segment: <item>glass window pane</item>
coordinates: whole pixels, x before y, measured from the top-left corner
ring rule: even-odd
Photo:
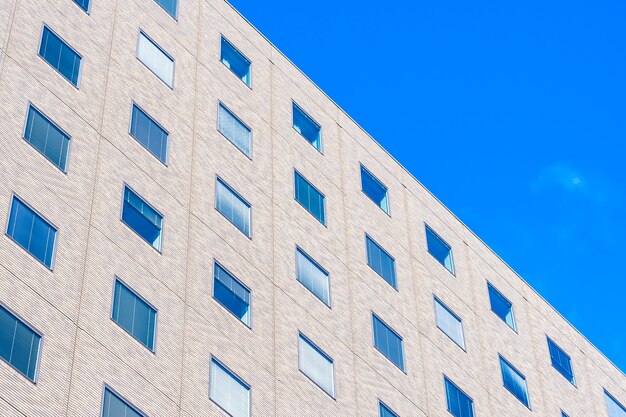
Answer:
[[[383,322],[376,315],[372,315],[373,321],[374,346],[393,363],[399,368],[404,371],[403,350],[403,343],[402,338]]]
[[[369,266],[379,275],[393,287],[397,289],[396,282],[395,261],[392,257],[367,235],[366,234],[366,239],[367,261]]]
[[[375,203],[384,211],[389,215],[388,194],[387,188],[366,169],[362,165],[361,168],[362,191]]]
[[[308,289],[318,298],[330,307],[330,291],[329,274],[304,252],[299,247],[296,251],[296,274],[297,280],[303,284]]]
[[[214,290],[213,294],[217,301],[218,301],[239,319],[250,327],[250,316],[249,312],[250,302],[250,291],[231,274],[216,262],[214,264]]]
[[[158,4],[169,14],[174,18],[178,17],[177,16],[177,0],[155,0],[157,4]]]
[[[379,416],[382,417],[400,417],[388,407],[386,405],[379,401]]]
[[[252,157],[252,131],[246,125],[223,105],[220,102],[218,110],[218,130],[243,153],[250,158]]]
[[[492,311],[510,327],[515,330],[516,328],[512,304],[497,290],[490,284],[488,284],[488,288],[491,308]]]
[[[124,199],[122,211],[122,221],[157,250],[161,251],[161,241],[162,223],[163,217],[146,203],[139,195],[135,193],[126,186],[124,192]]]
[[[39,53],[39,55],[69,81],[74,85],[78,87],[78,77],[80,69],[81,57],[68,45],[49,29],[48,27],[44,26]]]
[[[251,81],[250,72],[251,62],[223,37],[221,38],[221,62],[227,67],[240,79],[249,86]]]
[[[251,206],[237,194],[224,182],[221,179],[217,178],[216,185],[216,209],[248,237],[250,238]]]
[[[112,314],[112,319],[117,322],[120,326],[141,343],[148,348],[154,350],[154,338],[156,327],[156,311],[129,288],[120,281],[116,279],[115,286]]]
[[[12,203],[7,234],[17,243],[33,256],[49,268],[51,268],[57,230],[16,197],[14,197]]]
[[[137,410],[123,399],[109,389],[105,387],[103,403],[102,417],[143,417],[144,415]]]
[[[444,378],[446,393],[448,411],[455,417],[474,417],[473,401],[453,383],[448,378]]]
[[[301,175],[296,171],[294,171],[294,179],[295,199],[319,221],[323,224],[325,224],[325,210],[324,203],[325,197],[311,184]]]
[[[569,356],[557,345],[550,339],[548,337],[547,341],[549,349],[552,364],[554,368],[570,382],[575,385],[575,381],[571,365],[571,360]]]
[[[233,417],[249,417],[250,413],[250,388],[245,382],[235,375],[214,359],[212,359],[210,373],[210,397],[216,404]]]
[[[439,328],[457,344],[462,348],[465,349],[465,344],[461,319],[436,298],[434,300],[436,321]]]
[[[335,393],[334,388],[334,367],[333,360],[302,335],[300,333],[299,338],[298,352],[299,358],[299,369],[321,388],[334,398]]]
[[[142,32],[140,31],[137,49],[137,58],[156,75],[170,87],[173,88],[174,74],[174,60],[170,57],[158,46]]]
[[[146,113],[141,110],[137,105],[133,104],[130,134],[149,151],[163,163],[167,163],[167,143],[169,135],[163,128]]]
[[[616,399],[609,393],[605,389],[605,398],[609,414],[609,417],[626,417],[626,408]]]
[[[293,128],[298,132],[319,151],[321,151],[321,127],[311,118],[297,105],[293,102],[292,108],[293,124]]]
[[[41,337],[23,322],[0,304],[0,357],[23,375],[33,381],[35,380]]]
[[[528,396],[527,385],[525,377],[520,373],[511,365],[500,356],[500,362],[504,386],[510,392],[521,402],[526,406],[530,408],[529,398]]]
[[[74,0],[74,2],[86,12],[90,11],[89,10],[89,8],[90,0]]]
[[[426,225],[426,232],[427,244],[428,252],[440,263],[447,269],[454,274],[454,270],[452,258],[452,252],[450,246],[444,241],[433,231]]]

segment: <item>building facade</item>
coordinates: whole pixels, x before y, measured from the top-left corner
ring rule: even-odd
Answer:
[[[0,417],[118,416],[458,416],[626,417],[626,377],[225,1],[219,0],[4,0],[0,8],[0,223],[6,229],[0,240]]]

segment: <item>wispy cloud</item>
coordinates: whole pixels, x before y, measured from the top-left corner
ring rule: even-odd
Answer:
[[[571,167],[560,163],[556,163],[546,167],[540,171],[536,178],[530,184],[531,188],[535,193],[552,192],[561,192],[584,198],[594,203],[599,204],[607,202],[608,195],[606,184],[594,179]]]

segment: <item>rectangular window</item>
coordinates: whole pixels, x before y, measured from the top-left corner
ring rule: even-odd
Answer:
[[[66,134],[49,119],[30,104],[28,112],[26,126],[23,138],[52,163],[65,172],[66,170],[70,139],[69,135]]]
[[[251,237],[251,205],[248,203],[230,187],[218,177],[216,183],[216,209],[241,231],[247,236]]]
[[[74,0],[75,3],[86,12],[89,13],[90,0]]]
[[[144,417],[146,416],[129,403],[107,387],[105,386],[102,409],[102,417]]]
[[[242,152],[250,159],[252,156],[252,130],[247,126],[237,117],[221,103],[219,103],[218,110],[218,131],[223,135]]]
[[[295,199],[317,219],[323,224],[325,224],[325,196],[321,193],[301,175],[296,171],[294,171],[295,185]]]
[[[473,400],[468,396],[451,381],[446,376],[444,379],[447,402],[447,409],[454,417],[474,417]]]
[[[321,131],[321,127],[296,104],[292,103],[292,124],[294,129],[319,151],[322,152]]]
[[[130,133],[135,139],[164,164],[167,164],[167,154],[169,133],[163,128],[152,118],[135,104],[133,102],[131,120]]]
[[[523,404],[530,409],[530,404],[527,386],[526,378],[501,356],[500,357],[500,363],[504,387],[510,392]]]
[[[43,29],[41,42],[39,50],[39,55],[69,81],[75,86],[78,87],[79,76],[82,57],[64,41],[46,26]]]
[[[248,326],[250,326],[250,291],[245,286],[224,268],[220,266],[217,262],[214,262],[214,282],[213,295],[216,300],[240,320]]]
[[[382,417],[400,417],[381,401],[379,401],[379,416]]]
[[[507,299],[496,289],[492,285],[488,283],[488,288],[491,310],[502,320],[510,327],[514,330],[516,330],[516,325],[514,315],[513,307],[511,302]]]
[[[571,358],[555,343],[549,338],[547,338],[548,345],[550,354],[551,362],[554,368],[560,373],[571,383],[575,386],[575,380],[571,363]]]
[[[609,417],[626,417],[626,408],[613,397],[609,392],[605,390],[605,398],[609,414]]]
[[[137,294],[119,280],[117,278],[115,282],[112,313],[112,319],[137,340],[149,349],[154,351],[155,338],[157,314],[156,310],[152,307]]]
[[[362,191],[377,205],[386,213],[389,214],[388,190],[385,186],[362,165],[361,166],[361,175]]]
[[[453,274],[455,273],[454,270],[451,247],[428,226],[425,227],[428,252],[441,264]]]
[[[329,273],[327,272],[301,249],[297,247],[296,252],[296,274],[297,280],[301,283],[318,298],[328,306],[330,307],[330,292]]]
[[[177,18],[177,6],[178,0],[155,0],[156,3],[160,6],[169,14],[175,19]]]
[[[562,416],[560,417],[569,417],[569,415],[562,411],[561,410]]]
[[[15,196],[13,196],[7,230],[7,235],[28,252],[51,270],[53,267],[53,260],[56,243],[57,229],[27,205]]]
[[[378,350],[401,370],[404,371],[403,344],[403,339],[393,330],[388,326],[374,314],[372,314],[373,324],[374,346]]]
[[[154,42],[141,31],[139,35],[136,55],[139,60],[158,77],[171,88],[173,88],[174,76],[174,59],[172,58]]]
[[[370,267],[388,283],[394,288],[397,289],[395,265],[395,260],[371,238],[366,233],[366,242],[367,262]]]
[[[161,251],[162,235],[162,230],[163,216],[153,208],[137,194],[132,191],[127,185],[124,189],[124,197],[122,209],[122,221],[147,242],[159,251]]]
[[[251,75],[250,70],[251,66],[251,62],[228,41],[223,36],[221,39],[221,62],[228,68],[241,80],[247,85],[251,86]]]
[[[436,297],[434,299],[435,313],[437,326],[460,347],[465,350],[465,344],[462,324],[462,320],[455,314]]]
[[[40,335],[21,320],[1,305],[0,306],[0,357],[23,375],[34,382],[36,379],[41,339]]]
[[[333,360],[304,336],[305,335],[299,334],[298,355],[299,369],[316,384],[327,393],[334,398],[335,396],[334,369]]]
[[[210,377],[210,399],[231,416],[234,417],[249,417],[251,412],[250,409],[250,394],[251,390],[250,386],[214,358],[211,360]]]

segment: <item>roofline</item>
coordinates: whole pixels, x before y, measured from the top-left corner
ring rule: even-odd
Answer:
[[[354,119],[305,73],[255,26],[235,7],[227,0],[223,1],[229,6],[273,48],[277,52],[285,59],[335,106],[384,152],[420,186],[442,206],[466,229],[512,272],[559,316],[585,340],[592,347],[626,378],[626,372],[622,370],[597,347],[579,330],[566,318],[531,285],[474,232],[453,212],[426,187],[405,167],[392,155]]]

